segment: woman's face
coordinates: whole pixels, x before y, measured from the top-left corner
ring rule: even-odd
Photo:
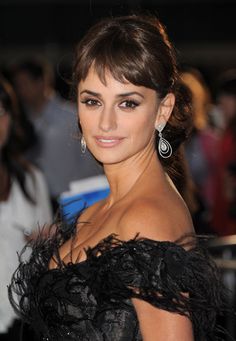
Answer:
[[[80,82],[78,88],[78,109],[80,122],[85,140],[89,149],[96,159],[105,164],[119,163],[140,154],[146,150],[154,149],[154,140],[155,124],[160,101],[155,91],[151,89],[141,86],[137,86],[131,83],[122,83],[118,81],[108,72],[106,74],[106,86],[102,83],[94,69],[91,68],[85,80]]]
[[[9,135],[10,127],[10,120],[11,122],[10,116],[0,103],[0,150],[6,143]]]

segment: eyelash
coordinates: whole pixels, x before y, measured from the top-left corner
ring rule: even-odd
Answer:
[[[101,105],[97,103],[99,103],[96,99],[92,99],[88,98],[90,99],[81,100],[81,104],[82,103],[88,106],[92,107],[98,105],[98,106]]]
[[[135,109],[140,104],[136,101],[132,100],[123,100],[119,106],[122,108],[129,109]],[[89,99],[81,100],[81,103],[86,105],[90,107],[99,106],[101,105],[98,100],[94,99],[88,98]],[[123,106],[121,105],[125,103],[127,105]]]
[[[138,105],[139,107],[139,103],[133,100],[126,100],[124,101],[120,104],[126,103],[125,108],[130,109],[135,109]]]

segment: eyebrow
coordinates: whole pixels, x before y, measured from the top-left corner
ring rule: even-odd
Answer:
[[[133,95],[137,95],[143,98],[145,97],[140,93],[135,91],[133,91],[131,92],[124,93],[118,94],[117,93],[116,97],[122,97],[120,98]],[[86,93],[93,96],[101,98],[102,96],[101,94],[90,90],[84,89],[86,90],[81,91],[80,94],[81,96],[84,93]]]

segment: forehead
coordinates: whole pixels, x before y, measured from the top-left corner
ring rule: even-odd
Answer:
[[[136,85],[130,82],[124,78],[124,81],[122,81],[115,79],[111,72],[107,69],[104,74],[104,79],[101,79],[96,71],[94,67],[90,67],[90,68],[87,75],[85,79],[80,81],[78,86],[79,92],[84,90],[85,89],[89,90],[93,90],[96,92],[106,92],[109,94],[114,94],[118,93],[135,91],[140,92],[144,94],[152,93],[157,94],[154,90],[141,86]]]
[[[88,69],[88,72],[86,76],[86,77],[79,82],[79,85],[84,83],[95,82],[101,82],[104,86],[108,86],[109,83],[115,81],[122,84],[131,84],[130,82],[125,79],[125,77],[121,77],[123,78],[122,82],[119,78],[119,80],[114,77],[108,68],[105,68],[104,71],[99,74],[99,73],[93,65]]]

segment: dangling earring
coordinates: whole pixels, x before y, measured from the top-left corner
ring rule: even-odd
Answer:
[[[80,143],[81,141],[81,152],[84,154],[86,151],[86,142],[84,136],[82,135],[81,139]]]
[[[158,151],[161,157],[164,158],[169,158],[172,154],[172,148],[170,144],[166,139],[162,137],[162,132],[165,126],[164,124],[159,124],[155,126],[155,127],[158,132],[159,139],[158,146]]]

